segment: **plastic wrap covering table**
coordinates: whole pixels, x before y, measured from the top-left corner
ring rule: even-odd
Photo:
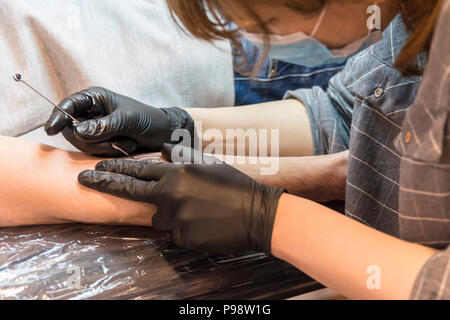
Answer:
[[[240,256],[217,256],[197,254],[177,247],[171,242],[169,234],[159,233],[151,228],[121,227],[78,225],[41,226],[0,229],[0,299],[283,299],[321,288],[319,284],[288,264],[273,258],[257,253]]]

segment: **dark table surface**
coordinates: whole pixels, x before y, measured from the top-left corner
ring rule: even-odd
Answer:
[[[168,234],[159,233],[150,228],[122,227],[110,227],[86,225],[57,225],[0,229],[0,299],[282,299],[319,289],[320,285],[295,268],[286,263],[259,253],[237,256],[202,255],[178,248],[171,243]]]

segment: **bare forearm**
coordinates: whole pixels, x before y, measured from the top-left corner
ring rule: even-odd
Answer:
[[[426,261],[436,252],[432,249],[400,240],[377,231],[361,224],[340,214],[311,201],[284,194],[280,200],[272,238],[272,252],[275,256],[292,264],[308,274],[321,283],[352,299],[408,299],[415,280]],[[366,272],[372,265],[380,271],[381,288],[368,288],[367,281],[370,275]]]
[[[227,163],[248,175],[259,182],[272,186],[286,189],[289,193],[318,202],[327,202],[345,199],[345,192],[347,172],[348,152],[344,152],[338,154],[310,157],[282,158],[260,158],[256,159],[242,158],[243,163],[239,163],[238,158],[228,158]],[[279,168],[271,174],[264,174],[263,168],[270,168]]]
[[[192,116],[196,123],[197,131],[201,128],[202,135],[201,135],[203,147],[220,138],[223,145],[223,152],[217,152],[224,154],[230,145],[236,146],[236,139],[225,131],[241,129],[245,132],[248,130],[254,130],[259,135],[261,129],[266,130],[269,136],[268,141],[268,153],[264,154],[258,153],[258,155],[271,156],[270,150],[277,146],[273,146],[270,138],[271,130],[279,130],[279,157],[294,157],[309,156],[313,154],[313,150],[312,135],[307,112],[303,104],[297,100],[292,100],[294,99],[241,107],[219,108],[199,108],[187,109],[188,113]],[[240,154],[236,147],[234,154],[244,156],[249,154],[248,145],[247,143],[246,154]],[[221,137],[217,138],[217,132],[221,134]]]
[[[51,224],[76,222],[110,224],[128,224],[150,226],[152,215],[156,210],[154,206],[130,201],[99,193],[81,186],[77,180],[78,173],[87,169],[93,169],[99,160],[79,153],[70,153],[42,145],[13,138],[0,137],[0,146],[2,150],[0,157],[0,166],[2,170],[0,177],[0,227],[36,224]]]

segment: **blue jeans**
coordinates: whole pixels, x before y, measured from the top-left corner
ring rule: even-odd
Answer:
[[[254,66],[261,58],[261,50],[243,37],[241,40],[247,58],[237,55],[237,50],[233,48],[234,61],[235,97],[235,105],[239,106],[281,100],[287,91],[303,88],[311,88],[315,86],[319,86],[325,90],[328,86],[329,79],[344,68],[344,64],[340,64],[324,65],[319,67],[311,68],[272,59],[267,56],[261,69],[256,76],[251,79],[250,74],[253,70]]]

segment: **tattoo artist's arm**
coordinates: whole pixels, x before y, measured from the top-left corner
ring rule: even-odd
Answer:
[[[303,271],[324,285],[352,299],[409,299],[415,281],[421,269],[436,251],[430,248],[400,240],[375,230],[314,202],[290,195],[284,194],[280,200],[276,216],[272,238],[272,251],[273,255],[290,263]],[[367,284],[370,276],[367,272],[371,266],[378,267],[381,284],[380,288],[370,288]]]

